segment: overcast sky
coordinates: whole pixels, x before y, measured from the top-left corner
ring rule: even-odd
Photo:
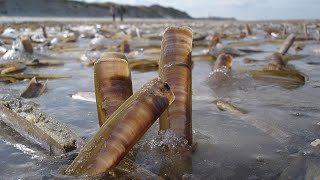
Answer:
[[[221,16],[222,17],[235,17],[242,20],[270,19],[320,19],[320,0],[110,0],[108,1],[125,4],[138,5],[148,5],[159,4],[165,6],[170,6],[186,12],[193,17]],[[108,0],[80,0],[80,1],[95,2],[107,2]]]

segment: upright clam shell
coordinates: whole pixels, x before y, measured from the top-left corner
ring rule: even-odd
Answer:
[[[164,113],[160,117],[160,130],[170,129],[174,130],[178,135],[184,137],[188,140],[188,144],[192,146],[192,67],[191,69],[192,63],[191,59],[192,49],[192,44],[193,34],[192,30],[188,27],[168,27],[163,36],[161,47],[161,55],[160,59],[159,68],[160,77],[163,81],[168,83],[175,95],[175,100]]]
[[[145,85],[122,104],[110,117],[82,150],[66,171],[67,174],[76,176],[85,175],[93,176],[104,172],[117,165],[134,145],[144,134],[172,102],[174,100],[174,96],[167,83],[165,83],[158,78],[149,82]]]
[[[290,34],[283,43],[278,52],[283,55],[285,55],[288,51],[291,46],[294,42],[296,37],[295,36],[294,34]]]
[[[47,87],[48,80],[44,83],[43,84],[39,82],[38,83],[35,77],[31,79],[27,85],[25,89],[21,94],[21,97],[26,98],[34,98],[40,96],[44,93],[47,88]]]
[[[99,121],[99,125],[102,126],[104,122],[108,119],[115,110],[133,94],[132,87],[131,75],[128,64],[127,58],[124,54],[118,53],[111,53],[107,54],[104,54],[99,61],[94,64],[94,75],[95,91],[97,108]]]
[[[246,32],[247,36],[251,36],[252,35],[252,31],[249,25],[250,24],[246,24]]]
[[[218,69],[222,67],[227,67],[225,68],[231,69],[231,67],[233,63],[233,57],[231,55],[225,54],[220,54],[214,64],[213,70]]]
[[[20,36],[20,40],[22,44],[25,51],[31,54],[33,53],[33,45],[32,47],[31,39],[27,36]]]
[[[272,54],[270,63],[275,64],[282,65],[280,66],[285,66],[286,64],[284,61],[282,56],[281,53],[277,52],[276,52]]]

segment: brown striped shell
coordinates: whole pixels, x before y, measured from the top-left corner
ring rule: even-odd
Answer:
[[[161,48],[161,55],[159,68],[160,78],[164,81],[168,83],[172,90],[175,95],[175,100],[164,113],[160,117],[160,130],[170,129],[174,131],[178,135],[187,139],[190,146],[192,143],[192,104],[191,100],[192,98],[192,71],[191,67],[192,63],[191,59],[192,47],[192,41],[193,37],[192,30],[188,27],[182,26],[184,27],[171,27],[167,28],[163,36]]]
[[[145,85],[137,92],[128,99],[111,115],[109,119],[99,130],[81,151],[80,153],[66,171],[67,174],[76,176],[85,175],[93,176],[104,172],[117,165],[133,146],[138,141],[157,119],[166,108],[171,104],[174,99],[174,96],[167,83],[165,83],[158,78],[149,82]]]
[[[103,55],[100,60],[95,63],[94,68],[94,76],[95,88],[96,100],[99,121],[100,127],[104,123],[117,108],[133,94],[132,88],[131,75],[129,68],[127,59],[125,55],[118,53],[109,53]]]

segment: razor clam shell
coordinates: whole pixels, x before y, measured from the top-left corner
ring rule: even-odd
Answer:
[[[192,68],[191,70],[192,63],[191,59],[192,49],[192,44],[193,34],[192,30],[188,27],[182,26],[184,27],[171,27],[167,28],[163,36],[161,47],[161,53],[159,69],[160,77],[163,81],[167,82],[176,96],[175,100],[164,113],[160,116],[160,130],[171,129],[181,136],[187,139],[189,145],[192,145]]]
[[[26,98],[34,98],[39,96],[42,95],[47,88],[48,79],[44,84],[43,84],[36,81],[36,79],[35,77],[30,80],[30,81],[27,85],[25,89],[21,94],[21,97]]]
[[[174,99],[174,96],[169,86],[158,78],[151,81],[146,84],[137,92],[128,99],[111,115],[109,119],[99,130],[81,151],[77,157],[67,169],[66,174],[77,176],[83,175],[94,176],[107,171],[111,168],[116,166],[129,151],[133,146],[145,133]]]
[[[123,54],[113,53],[114,54],[109,53],[102,56],[102,58],[94,64],[94,73],[95,91],[97,108],[99,121],[99,125],[102,126],[116,109],[133,94],[131,77],[131,73],[129,69],[127,58]]]

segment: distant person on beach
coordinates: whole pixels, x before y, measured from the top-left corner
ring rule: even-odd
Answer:
[[[119,12],[121,21],[123,21],[123,17],[126,11],[125,7],[121,5],[119,8]]]
[[[114,6],[111,6],[110,9],[111,15],[112,13],[113,22],[115,22],[116,18],[116,13],[115,15],[116,12]]]

